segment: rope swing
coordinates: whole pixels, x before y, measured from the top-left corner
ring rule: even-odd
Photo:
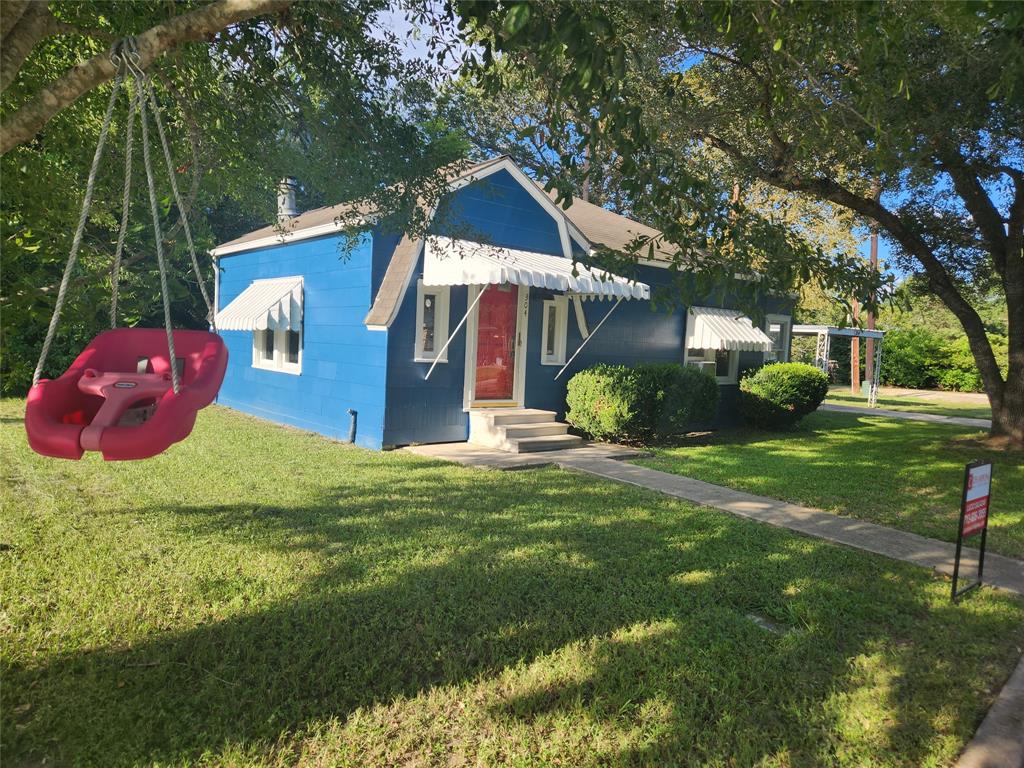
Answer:
[[[79,218],[26,404],[25,426],[31,448],[48,457],[80,459],[85,451],[100,451],[107,460],[143,459],[153,456],[191,434],[197,411],[214,401],[227,366],[227,349],[214,328],[215,313],[197,257],[192,231],[178,184],[160,106],[150,77],[143,71],[136,41],[129,37],[111,47],[110,58],[116,72],[89,173]],[[96,180],[122,86],[131,89],[125,124],[125,158],[121,218],[111,270],[110,329],[93,339],[61,377],[50,381],[41,378],[60,319],[93,201]],[[164,323],[163,329],[117,328],[121,269],[130,214],[136,119],[138,123],[159,274]],[[151,151],[150,112],[154,124],[196,279],[206,307],[210,331],[174,330],[172,325],[168,271]],[[166,361],[160,347],[166,344]]]
[[[111,297],[110,318],[111,328],[116,328],[121,264],[129,219],[133,154],[134,124],[137,115],[141,127],[143,154],[159,271],[165,330],[170,359],[175,361],[174,338],[171,317],[167,273],[155,180],[151,162],[147,106],[151,109],[162,149],[172,192],[179,211],[192,266],[207,310],[207,320],[215,332],[215,313],[197,257],[190,224],[177,182],[159,103],[150,78],[140,67],[141,58],[134,37],[119,41],[111,48],[110,59],[117,71],[103,120],[87,182],[80,215],[50,321],[33,378],[33,387],[39,383],[60,319],[72,273],[74,269],[91,209],[97,175],[110,130],[114,108],[126,77],[134,82],[134,92],[130,98],[125,126],[125,164],[121,219],[111,274]],[[176,395],[180,390],[180,378],[177,366],[171,365],[172,388]]]

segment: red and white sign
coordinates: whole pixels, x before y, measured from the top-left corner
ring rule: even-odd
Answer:
[[[967,481],[964,498],[964,509],[962,533],[965,537],[979,532],[985,528],[989,509],[990,490],[992,467],[991,463],[968,468]]]

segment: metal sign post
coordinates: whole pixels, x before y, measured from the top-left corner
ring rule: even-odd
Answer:
[[[952,586],[952,599],[954,603],[965,594],[981,585],[982,579],[991,492],[992,462],[979,460],[966,465],[965,469]],[[964,539],[980,534],[980,542],[976,580],[962,589],[958,590],[961,557]]]

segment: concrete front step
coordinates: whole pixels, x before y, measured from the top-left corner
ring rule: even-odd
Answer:
[[[568,434],[568,425],[557,421],[555,412],[536,409],[479,409],[470,412],[470,443],[513,453],[520,453],[567,449],[579,446],[583,442],[579,437]]]
[[[536,409],[482,409],[471,414],[475,416],[480,416],[496,426],[509,425],[517,425],[530,423],[555,422],[556,418],[556,412]]]
[[[504,432],[504,436],[509,439],[515,439],[537,437],[555,435],[565,435],[568,431],[568,425],[564,423],[552,421],[553,422],[540,422],[534,423],[501,425],[500,428]]]
[[[582,438],[575,435],[565,434],[561,435],[552,435],[508,440],[504,449],[514,453],[528,453],[546,451],[562,450],[577,447],[583,444]]]

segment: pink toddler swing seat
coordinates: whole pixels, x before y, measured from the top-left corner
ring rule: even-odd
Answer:
[[[24,425],[33,451],[56,458],[80,459],[86,450],[100,451],[106,460],[148,459],[187,437],[193,429],[197,411],[213,402],[224,376],[229,354],[220,336],[206,331],[178,330],[173,334],[180,379],[179,393],[173,391],[166,335],[163,329],[122,328],[101,333],[82,351],[65,373],[55,380],[42,380],[29,391]]]

